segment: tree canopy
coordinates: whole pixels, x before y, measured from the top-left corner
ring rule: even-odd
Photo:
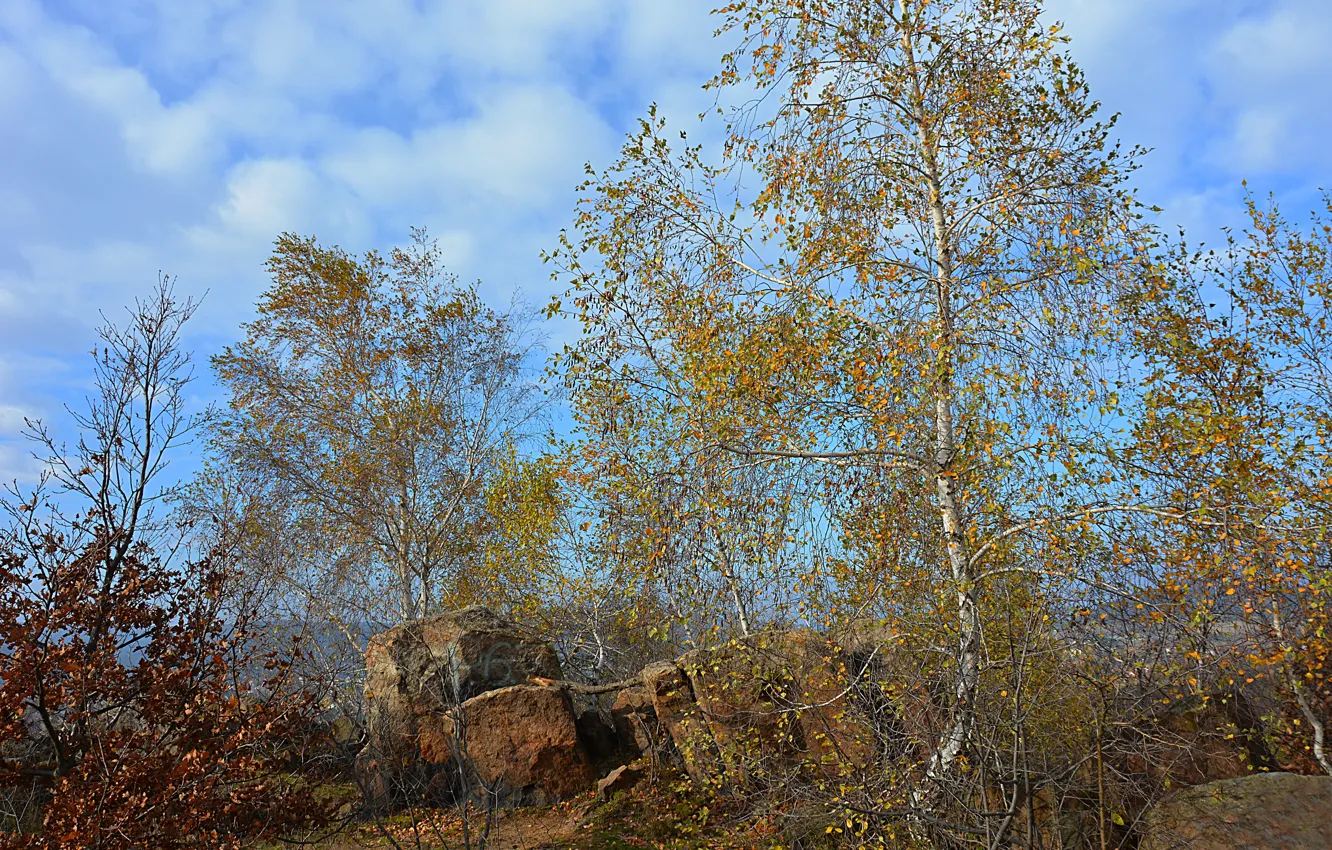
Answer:
[[[216,443],[229,471],[245,473],[273,494],[277,523],[309,530],[319,542],[308,553],[315,574],[279,576],[296,593],[350,606],[345,619],[381,625],[422,616],[457,603],[456,590],[484,554],[487,479],[513,446],[529,435],[543,402],[535,386],[524,376],[530,343],[521,316],[485,307],[473,287],[460,285],[439,266],[439,250],[419,231],[410,247],[394,250],[386,260],[373,251],[361,259],[288,233],[277,240],[268,268],[274,284],[260,299],[257,318],[245,326],[247,338],[213,358],[219,380],[231,393],[229,412],[217,421]]]

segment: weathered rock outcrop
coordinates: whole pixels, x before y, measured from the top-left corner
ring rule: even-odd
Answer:
[[[600,798],[635,784],[665,759],[677,760],[693,779],[729,790],[782,786],[791,779],[836,784],[859,781],[856,774],[878,763],[921,759],[920,742],[937,740],[938,706],[928,692],[915,696],[891,683],[923,681],[911,655],[897,652],[892,635],[862,628],[834,640],[811,630],[767,631],[648,666],[634,680],[591,686],[563,682],[555,651],[484,608],[474,607],[398,627],[374,638],[366,654],[368,743],[357,758],[357,770],[371,805],[384,805],[407,797],[445,802],[467,795],[509,805],[547,804],[574,796],[597,784]],[[1173,706],[1123,735],[1135,735],[1107,754],[1119,771],[1150,781],[1140,797],[1120,800],[1130,819],[1121,829],[1142,836],[1141,850],[1236,847],[1332,848],[1332,779],[1255,772],[1276,766],[1258,731],[1255,708],[1244,694],[1230,693]],[[1162,788],[1182,788],[1141,819],[1137,817]],[[616,694],[608,713],[600,699]],[[640,756],[649,756],[630,769],[622,766]]]
[[[850,679],[841,651],[827,639],[809,630],[759,633],[710,650],[692,652],[673,662],[656,663],[643,671],[644,685],[663,730],[670,736],[691,777],[733,785],[760,779],[774,780],[787,771],[844,770],[865,765],[873,752],[871,733],[849,716],[848,686]]]
[[[598,779],[580,737],[568,695],[553,687],[518,685],[484,693],[465,702],[458,716],[465,725],[455,736],[462,744],[469,770],[477,785],[473,793],[484,792],[506,805],[550,804],[579,794]]]
[[[681,660],[695,698],[706,719],[724,766],[731,778],[740,782],[757,773],[772,776],[788,770],[835,769],[864,764],[870,752],[868,732],[849,716],[847,695],[850,678],[841,650],[828,639],[810,630],[761,632],[706,652],[694,653]]]
[[[531,639],[487,608],[475,606],[401,625],[371,639],[367,652],[366,713],[368,744],[357,757],[357,773],[371,805],[383,805],[403,797],[440,797],[455,793],[458,784],[457,749],[451,716],[475,696],[538,678],[559,679],[561,674],[558,658],[549,644]]]
[[[619,692],[611,708],[611,716],[615,734],[620,747],[632,755],[657,754],[669,741],[659,727],[651,693],[644,687],[630,687]]]
[[[662,729],[670,738],[683,761],[686,770],[695,780],[706,780],[719,774],[720,760],[708,723],[696,702],[688,678],[677,662],[657,662],[644,669],[642,675],[644,687],[651,699],[653,709]]]
[[[358,773],[370,803],[383,805],[405,797],[452,798],[484,786],[512,804],[559,800],[589,786],[599,773],[640,755],[678,757],[694,779],[731,784],[778,778],[783,771],[844,769],[865,760],[867,734],[847,718],[847,672],[841,651],[831,641],[811,631],[766,632],[645,668],[639,685],[619,692],[607,718],[592,705],[575,717],[566,689],[530,686],[527,682],[562,679],[558,660],[549,644],[531,639],[484,607],[473,607],[396,627],[372,639],[367,654],[366,710],[369,742],[357,759]]]
[[[1332,850],[1332,777],[1304,776],[1287,773],[1266,773],[1208,783],[1179,791],[1159,805],[1145,817],[1142,831],[1141,850]]]

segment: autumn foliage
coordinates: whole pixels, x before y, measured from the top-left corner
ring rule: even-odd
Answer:
[[[549,368],[569,397],[570,433],[538,443],[549,398],[528,372],[538,348],[521,310],[497,310],[443,269],[441,250],[419,230],[405,248],[357,255],[290,233],[277,237],[255,319],[211,361],[230,404],[210,421],[210,459],[188,492],[154,483],[196,426],[183,407],[190,371],[178,334],[194,308],[163,287],[102,334],[94,393],[71,450],[40,422],[28,424],[50,470],[34,492],[11,491],[0,547],[0,788],[8,807],[0,847],[223,847],[310,834],[334,815],[297,757],[324,694],[361,733],[367,635],[462,604],[487,603],[559,647],[563,672],[590,698],[646,681],[645,664],[796,633],[838,640],[836,681],[814,706],[781,696],[780,682],[747,662],[727,685],[788,712],[826,711],[857,740],[856,757],[796,769],[759,747],[743,772],[718,781],[726,810],[790,837],[869,847],[1134,847],[1142,817],[1178,787],[1268,771],[1332,774],[1332,200],[1302,225],[1248,196],[1245,223],[1212,252],[1164,235],[1131,187],[1143,150],[1124,150],[1039,0],[737,0],[717,12],[732,46],[713,81],[720,123],[697,145],[653,107],[608,169],[589,168],[570,226],[545,258],[568,288],[547,310],[581,328]],[[319,637],[307,647],[285,636],[309,627]]]
[[[255,671],[246,624],[221,610],[227,575],[207,562],[171,569],[142,550],[127,556],[105,593],[98,583],[102,553],[94,546],[38,572],[18,554],[6,553],[0,572],[0,639],[6,650],[0,662],[0,702],[20,709],[4,713],[0,737],[27,745],[7,753],[1,782],[9,788],[37,785],[41,833],[2,835],[0,846],[46,848],[240,847],[250,838],[284,835],[328,816],[306,786],[284,777],[286,753],[306,731],[310,700],[290,691],[281,665]],[[266,675],[263,683],[250,678],[257,672]]]
[[[298,827],[316,827],[331,815],[307,784],[284,779],[289,754],[306,732],[314,705],[309,689],[292,681],[287,664],[255,650],[254,606],[236,589],[226,539],[193,539],[163,507],[173,493],[157,479],[175,450],[186,442],[192,427],[182,394],[190,379],[189,356],[180,349],[180,331],[195,305],[175,298],[166,280],[149,299],[135,305],[124,324],[104,326],[95,366],[96,390],[85,411],[71,414],[79,442],[68,448],[43,422],[29,422],[29,435],[46,453],[47,472],[34,491],[12,490],[4,505],[9,521],[0,538],[0,735],[4,743],[0,780],[8,810],[0,846],[42,848],[240,847],[255,837],[286,835]]]

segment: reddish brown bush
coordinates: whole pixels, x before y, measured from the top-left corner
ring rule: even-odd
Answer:
[[[32,493],[13,488],[1,505],[9,521],[0,531],[0,786],[5,803],[0,848],[238,848],[250,841],[318,827],[332,815],[307,783],[288,778],[288,756],[299,730],[309,729],[314,701],[276,657],[254,657],[254,606],[229,587],[226,540],[192,541],[208,552],[201,558],[183,557],[191,541],[173,518],[155,516],[172,492],[155,485],[171,451],[186,441],[193,425],[184,412],[183,390],[189,381],[188,356],[179,349],[179,333],[194,304],[176,301],[165,282],[149,301],[135,305],[126,328],[104,327],[95,369],[96,390],[85,413],[71,413],[80,434],[76,448],[66,448],[39,422],[29,422],[29,436],[45,449],[47,472]]]

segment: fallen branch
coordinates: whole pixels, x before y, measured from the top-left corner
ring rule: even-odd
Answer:
[[[643,684],[643,678],[641,674],[630,679],[615,682],[596,685],[587,685],[565,680],[555,680],[542,677],[530,677],[528,681],[539,685],[557,688],[579,694],[591,696],[620,691],[625,689]]]

